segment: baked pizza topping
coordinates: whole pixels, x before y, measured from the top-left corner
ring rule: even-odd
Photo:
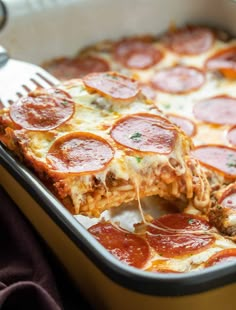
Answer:
[[[235,248],[236,228],[235,186],[236,174],[236,91],[234,86],[236,74],[234,41],[227,42],[218,38],[210,28],[190,26],[170,31],[161,39],[155,36],[145,36],[122,39],[117,42],[110,41],[102,42],[83,50],[76,57],[56,59],[46,66],[49,71],[62,80],[70,78],[83,78],[64,82],[58,89],[38,90],[21,99],[10,108],[0,112],[0,140],[29,164],[46,184],[50,181],[52,190],[67,208],[78,217],[86,218],[87,222],[96,220],[100,223],[90,227],[90,232],[117,258],[130,265],[150,271],[176,273],[205,268],[206,261],[225,248]],[[133,227],[130,221],[130,213],[120,221],[126,207],[137,206],[131,216],[138,212],[138,218]],[[158,197],[165,200],[165,208],[153,202]],[[132,226],[129,232],[123,229],[123,223]],[[152,202],[146,210],[146,199]],[[107,71],[117,69],[120,73]],[[193,144],[197,145],[191,155]],[[174,209],[181,213],[172,214]],[[168,114],[167,118],[160,110]],[[163,210],[169,214],[163,216]],[[115,208],[122,210],[121,214]],[[205,214],[198,216],[191,214]]]
[[[209,267],[224,263],[233,262],[235,262],[236,260],[236,248],[231,248],[233,249],[228,248],[230,249],[225,249],[221,251],[218,252],[211,257],[210,258],[205,264],[205,267]]]
[[[52,169],[60,172],[73,173],[90,173],[95,171],[99,171],[105,168],[108,163],[112,160],[114,152],[112,148],[105,140],[100,137],[90,133],[82,132],[73,132],[65,135],[57,139],[52,145],[49,150],[47,154],[47,162]]]
[[[90,74],[83,78],[83,83],[84,81],[85,86],[94,91],[97,91],[103,95],[106,95],[113,99],[118,100],[129,100],[135,98],[138,94],[140,90],[136,81],[127,77],[114,72],[109,72],[105,73],[94,73]]]
[[[77,56],[79,57],[71,58],[65,57],[59,58],[45,65],[47,69],[52,75],[61,80],[67,80],[76,78],[80,78],[90,73],[97,72],[105,72],[110,70],[110,67],[107,61],[99,57],[91,56],[83,56],[85,57]]]
[[[211,70],[218,71],[228,78],[236,78],[236,46],[232,46],[232,47],[221,50],[216,53],[207,60],[205,65],[208,70]]]
[[[34,92],[30,93],[28,97],[23,97],[11,105],[9,112],[11,119],[18,125],[27,130],[46,131],[56,128],[67,121],[71,118],[74,112],[74,103],[69,94],[65,92],[58,89],[51,90],[37,90]]]
[[[201,27],[188,26],[183,28],[173,30],[164,35],[163,41],[166,46],[173,51],[178,54],[195,55],[203,53],[209,50],[212,46],[215,40],[213,32],[209,29]]]
[[[133,149],[142,152],[150,152],[164,154],[169,154],[173,150],[177,137],[177,133],[174,126],[166,119],[156,115],[146,114],[132,114],[134,115],[129,115],[119,120],[113,127],[111,133],[112,138],[117,142],[122,145]]]
[[[231,127],[227,133],[227,138],[230,144],[233,144],[231,145],[236,146],[236,126],[233,126],[232,129]]]
[[[211,227],[209,223],[204,219],[200,217],[187,214],[179,213],[177,214],[168,214],[154,220],[148,228],[147,233],[147,239],[150,245],[160,254],[166,257],[173,257],[182,256],[198,252],[210,246],[215,240],[214,236],[208,233]]]
[[[194,105],[193,112],[195,117],[200,120],[203,121],[214,124],[226,125],[231,125],[235,124],[236,120],[236,98],[230,97],[225,95],[223,96],[218,96],[210,98],[205,99],[198,102]]]
[[[211,169],[212,169],[216,170],[225,175],[228,177],[235,178],[236,176],[236,149],[220,145],[203,145],[195,148],[192,152],[195,157],[204,165],[205,165]]]
[[[142,37],[138,38],[124,39],[114,45],[114,55],[115,59],[122,63],[122,64],[128,68],[135,69],[145,69],[149,68],[153,66],[161,60],[163,56],[161,51],[154,47],[150,41],[150,37]]]
[[[190,119],[176,115],[172,114],[168,114],[168,116],[171,121],[172,122],[181,128],[185,133],[186,134],[191,137],[195,135],[196,133],[196,125]]]
[[[114,226],[110,223],[106,222],[101,222],[89,228],[89,232],[112,254],[116,257],[121,261],[127,264],[135,267],[140,268],[144,267],[150,256],[150,249],[148,243],[141,237],[137,235],[124,230],[119,229]]]
[[[204,73],[198,69],[191,67],[177,66],[175,67],[168,68],[161,70],[157,71],[151,79],[151,83],[154,88],[163,92],[174,94],[181,94],[189,92],[196,90],[202,86],[205,80]]]
[[[235,182],[226,186],[224,185],[219,189],[212,192],[212,204],[209,210],[208,215],[210,222],[216,227],[223,233],[226,234],[235,240],[236,230],[236,184]]]
[[[236,210],[236,183],[229,186],[229,188],[225,191],[224,191],[221,197],[218,202],[223,208],[227,208],[234,209]]]
[[[209,189],[206,178],[201,171],[198,163],[192,168],[190,155],[191,141],[182,131],[169,121],[151,100],[147,100],[143,95],[135,96],[139,89],[137,83],[131,79],[118,74],[109,73],[102,73],[90,74],[82,80],[74,80],[59,86],[69,92],[74,101],[75,111],[70,119],[61,126],[50,131],[39,132],[15,129],[14,125],[9,116],[9,109],[3,110],[2,125],[2,130],[0,134],[1,141],[18,154],[33,168],[44,182],[50,181],[50,185],[53,191],[66,207],[73,213],[97,217],[105,210],[116,207],[125,202],[156,194],[167,199],[177,198],[184,202],[192,199],[194,205],[208,206],[209,202]],[[84,82],[90,82],[90,78],[100,81],[101,76],[104,83],[98,86],[107,88],[106,77],[114,82],[108,90],[117,98],[125,93],[126,97],[134,96],[129,99],[129,104],[123,104],[122,100],[114,101],[113,97],[101,94],[99,90],[90,90]],[[121,80],[125,90],[119,88]]]

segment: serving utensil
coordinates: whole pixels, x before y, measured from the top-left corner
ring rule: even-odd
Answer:
[[[31,91],[38,87],[48,88],[54,86],[59,83],[59,81],[39,66],[10,58],[5,48],[0,45],[0,106],[7,107],[15,101],[23,96],[27,95]]]

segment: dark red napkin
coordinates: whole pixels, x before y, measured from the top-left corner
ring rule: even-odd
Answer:
[[[35,234],[31,227],[1,187],[0,188],[0,310],[17,309],[50,310],[57,310],[62,309],[62,306],[56,285],[50,268]]]

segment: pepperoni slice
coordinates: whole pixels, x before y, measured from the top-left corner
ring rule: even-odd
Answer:
[[[210,70],[216,70],[220,72],[225,76],[229,78],[236,78],[236,46],[232,46],[234,47],[227,48],[220,51],[215,54],[206,61],[205,67]]]
[[[152,45],[149,38],[130,38],[122,40],[117,43],[114,48],[114,55],[115,59],[122,63],[125,66],[132,69],[147,69],[153,66],[159,62],[163,57],[162,53]]]
[[[169,33],[164,36],[163,40],[167,47],[176,53],[179,54],[195,55],[203,53],[210,49],[214,42],[214,36],[213,32],[209,29],[202,27],[196,27],[188,26],[190,27],[181,28]]]
[[[177,133],[174,126],[166,119],[159,116],[145,113],[129,115],[119,120],[113,127],[111,133],[112,138],[118,143],[124,146],[138,151],[145,152],[150,152],[164,154],[169,154],[173,150],[177,136]]]
[[[154,220],[148,228],[147,233],[147,239],[150,245],[154,248],[156,252],[166,257],[174,257],[192,254],[197,253],[209,247],[215,240],[213,236],[206,232],[211,228],[208,222],[202,218],[194,215],[184,214],[178,214],[168,214]]]
[[[227,208],[236,210],[236,183],[235,183],[231,185],[230,186],[222,195],[218,202],[223,208]]]
[[[84,132],[75,132],[63,136],[57,139],[50,148],[47,154],[46,159],[52,169],[61,172],[72,173],[76,173],[84,174],[90,172],[103,170],[106,166],[112,160],[114,152],[112,148],[105,140],[100,137],[90,133]]]
[[[235,147],[236,145],[236,126],[234,126],[231,128],[230,129],[227,134],[227,138],[230,144],[234,145]]]
[[[110,97],[117,100],[123,100],[132,99],[136,97],[140,90],[136,81],[127,77],[114,72],[109,72],[105,73],[93,73],[86,76],[83,80],[84,84],[89,88],[93,90],[97,91],[102,94]]]
[[[213,97],[202,100],[195,104],[193,109],[193,113],[196,118],[202,121],[203,121],[214,124],[225,125],[235,124],[236,118],[236,98],[231,97],[227,96],[215,96],[217,97]]]
[[[131,233],[118,229],[111,224],[106,222],[107,223],[99,223],[89,228],[89,232],[112,254],[121,261],[127,264],[138,268],[142,268],[146,263],[150,256],[150,251],[148,243],[141,237]]]
[[[67,58],[65,57],[57,59],[53,61],[45,66],[48,71],[53,75],[59,79],[61,80],[65,80],[77,78],[80,78],[90,73],[95,72],[102,72],[109,71],[110,69],[109,64],[104,60],[100,58],[92,56],[85,56],[87,57],[83,57]]]
[[[10,116],[12,120],[23,128],[29,130],[43,131],[47,131],[56,128],[71,118],[74,112],[74,103],[71,98],[70,95],[63,91],[58,89],[51,89],[47,90],[39,89],[34,92],[30,93],[28,97],[23,97],[16,102],[11,105],[10,110]]]
[[[178,126],[190,137],[195,135],[196,133],[196,125],[190,120],[184,117],[172,114],[168,114],[168,116],[171,121],[172,122]]]
[[[204,165],[211,169],[214,169],[219,172],[227,176],[228,177],[236,177],[236,149],[232,149],[232,148],[220,145],[203,145],[195,148],[192,152],[193,155]]]
[[[181,94],[196,90],[202,86],[205,80],[205,75],[198,69],[191,67],[177,66],[158,71],[155,73],[151,80],[151,83],[154,88],[163,92],[174,94]]]
[[[221,251],[218,252],[208,259],[209,260],[205,263],[205,267],[209,267],[223,263],[234,262],[236,262],[236,248],[232,248],[230,249],[225,249]]]

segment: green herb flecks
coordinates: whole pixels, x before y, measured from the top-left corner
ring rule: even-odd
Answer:
[[[135,158],[136,158],[137,163],[140,163],[141,162],[143,158],[141,157],[136,156]]]
[[[104,75],[112,79],[117,80],[118,80],[119,77],[116,75],[110,74],[108,73]]]
[[[163,108],[166,109],[170,109],[171,108],[171,104],[169,103],[165,103],[164,105],[163,103]]]
[[[236,168],[236,161],[231,161],[233,162],[227,162],[227,166],[230,167]]]
[[[61,104],[65,106],[69,105],[68,104],[68,101],[64,100],[60,102],[62,103]]]
[[[138,132],[136,132],[132,134],[129,138],[131,139],[135,142],[140,142],[141,140],[142,134]]]
[[[227,155],[227,160],[226,165],[230,168],[236,168],[236,158],[233,157],[235,156],[231,153]]]
[[[190,225],[194,223],[195,223],[195,219],[189,219],[188,221],[188,225],[189,223]]]

